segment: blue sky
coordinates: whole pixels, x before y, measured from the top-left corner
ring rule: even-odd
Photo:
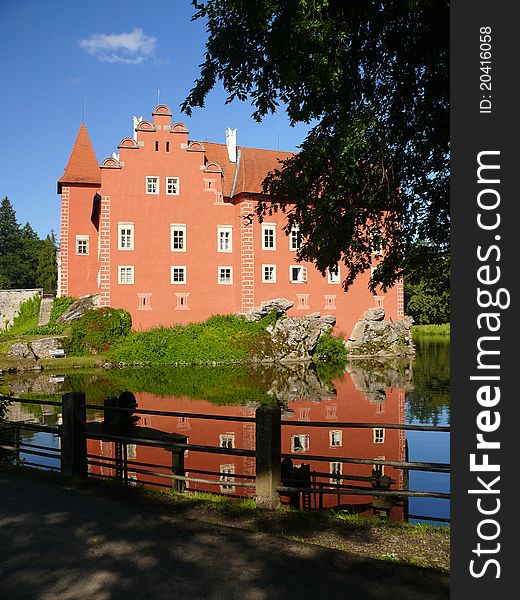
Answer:
[[[59,197],[56,193],[56,181],[62,175],[85,111],[85,122],[99,162],[115,151],[121,138],[132,135],[132,115],[150,119],[159,94],[160,102],[170,105],[174,119],[188,123],[190,138],[225,143],[225,127],[237,128],[238,145],[294,151],[304,138],[308,130],[303,126],[291,128],[283,111],[257,124],[251,119],[252,107],[245,103],[224,104],[225,96],[221,88],[214,90],[207,99],[206,108],[195,110],[191,119],[180,113],[179,105],[186,96],[198,75],[198,66],[203,60],[206,35],[204,22],[190,22],[194,10],[189,0],[157,0],[150,4],[135,0],[117,3],[95,0],[0,0],[0,38],[2,42],[0,61],[0,114],[3,122],[0,149],[0,196],[9,196],[21,225],[28,221],[42,238],[52,229],[59,233]]]

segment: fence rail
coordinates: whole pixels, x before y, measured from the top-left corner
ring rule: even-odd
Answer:
[[[388,466],[406,472],[414,470],[448,473],[451,467],[446,463],[386,460],[386,459],[312,455],[298,452],[286,453],[281,452],[281,427],[309,427],[343,429],[371,429],[378,428],[399,430],[449,432],[450,427],[391,423],[367,423],[328,421],[323,422],[282,420],[280,407],[262,406],[255,408],[255,417],[221,415],[140,409],[117,406],[104,406],[87,404],[83,393],[74,392],[63,395],[61,402],[0,396],[0,400],[61,407],[62,425],[54,426],[22,422],[3,422],[4,428],[15,430],[17,438],[10,443],[0,444],[0,449],[60,460],[60,469],[65,475],[87,477],[90,466],[109,468],[125,480],[129,480],[128,471],[171,482],[174,489],[183,490],[188,482],[244,489],[254,488],[258,506],[273,508],[280,504],[280,495],[303,496],[311,494],[320,498],[320,507],[324,494],[399,498],[422,497],[449,499],[450,493],[401,489],[385,489],[376,478],[350,474],[335,474],[313,471],[313,483],[292,480],[286,476],[282,479],[281,460],[329,462],[348,464]],[[121,412],[142,415],[153,415],[255,424],[255,450],[188,443],[174,438],[175,434],[164,434],[158,438],[146,433],[150,428],[135,427],[132,431],[93,428],[87,420],[87,410],[103,411],[105,415]],[[254,458],[256,463],[255,475],[229,474],[201,469],[190,469],[190,476],[186,476],[183,452],[187,451]],[[172,453],[172,464],[164,465],[132,460],[127,455],[128,444],[164,448]],[[21,430],[58,434],[61,441],[59,449],[23,441],[19,438]],[[87,454],[87,439],[95,439],[114,443],[120,454],[114,458]],[[357,486],[340,483],[348,480],[364,482],[372,486]],[[327,478],[335,478],[336,484],[319,481]],[[396,481],[387,478],[387,488]],[[214,480],[199,475],[215,476]],[[25,460],[23,464],[36,465]]]

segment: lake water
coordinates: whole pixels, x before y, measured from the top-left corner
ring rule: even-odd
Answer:
[[[393,466],[373,464],[373,460],[449,463],[449,432],[399,431],[383,425],[397,423],[443,426],[450,425],[449,343],[441,339],[425,338],[417,342],[417,355],[414,361],[350,362],[344,371],[324,366],[316,370],[305,365],[262,368],[243,367],[144,368],[86,371],[51,375],[42,373],[19,376],[4,376],[1,391],[17,397],[30,397],[57,400],[67,391],[85,391],[88,405],[101,405],[110,396],[115,397],[127,389],[135,394],[139,409],[154,411],[179,411],[181,416],[142,415],[138,424],[187,437],[190,444],[249,449],[255,449],[254,424],[245,422],[202,420],[191,417],[192,413],[236,417],[254,417],[255,408],[261,403],[281,403],[284,420],[293,423],[282,427],[282,453],[291,453],[294,466],[308,465],[313,483],[325,487],[343,485],[336,493],[323,495],[322,506],[345,508],[352,511],[388,515],[391,519],[442,524],[449,516],[449,501],[445,499],[417,498],[373,501],[372,496],[348,494],[349,489],[370,486],[373,478],[382,475],[390,478],[390,489],[406,489],[449,493],[449,474],[404,469]],[[255,461],[250,457],[210,454],[190,450],[185,457],[185,469],[190,477],[211,483],[189,482],[189,489],[210,491],[235,496],[252,496],[255,489],[238,485],[254,477]],[[143,475],[136,463],[164,465],[164,473],[171,467],[171,456],[162,449],[128,446],[129,478],[158,485],[166,483],[164,478]],[[10,419],[55,424],[60,420],[59,408],[25,404],[12,406]],[[105,461],[116,460],[114,443],[89,440],[88,452]],[[25,433],[24,441],[37,445],[58,447],[59,438],[45,433]],[[59,467],[57,460],[22,453],[20,458],[36,464]],[[114,469],[108,467],[92,466],[91,471],[98,475],[113,475]],[[335,424],[344,422],[378,425],[365,428],[345,428]],[[89,410],[88,419],[102,421],[103,411]],[[342,463],[337,458],[363,459],[366,464]],[[311,422],[324,422],[324,427],[312,427]],[[316,495],[310,503],[317,506],[320,498]]]

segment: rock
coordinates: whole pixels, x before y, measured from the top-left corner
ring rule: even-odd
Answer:
[[[238,316],[242,316],[249,321],[258,321],[263,317],[268,315],[272,310],[276,309],[279,314],[285,314],[295,303],[285,298],[276,298],[274,299],[265,301],[258,307],[254,307],[251,311],[245,312],[237,313]]]
[[[278,319],[273,327],[269,328],[273,344],[275,360],[282,362],[297,361],[309,361],[314,353],[319,339],[323,335],[331,331],[336,319],[330,315],[326,320],[322,317],[310,316],[303,317],[285,317]]]
[[[364,321],[383,321],[385,316],[385,309],[381,307],[377,307],[375,308],[371,308],[366,310],[364,314]]]
[[[61,315],[57,321],[59,324],[71,322],[81,317],[89,310],[95,309],[99,308],[99,294],[89,295],[83,296],[70,305],[66,311]]]
[[[53,337],[51,338],[46,338],[30,341],[32,342],[15,342],[11,347],[7,354],[9,356],[24,358],[40,359],[45,358],[51,358],[51,351],[55,350],[62,349],[62,337]]]
[[[284,313],[288,310],[294,306],[294,302],[284,298],[278,298],[262,302],[259,309],[267,311],[267,314],[271,312],[275,307],[280,313]]]
[[[402,320],[394,321],[383,321],[385,313],[384,308],[373,308],[365,311],[364,318],[356,322],[349,339],[344,343],[351,357],[359,357],[374,356],[381,357],[408,356],[416,354],[412,338],[412,329],[413,319],[405,316]]]
[[[29,343],[16,342],[11,345],[11,347],[7,353],[7,356],[22,358],[36,358],[33,352]]]
[[[267,327],[266,331],[270,334],[272,343],[269,349],[269,356],[265,358],[279,362],[310,361],[320,337],[331,330],[336,322],[336,317],[332,315],[322,315],[318,311],[302,317],[288,317],[285,312],[294,306],[294,302],[284,298],[277,298],[262,302],[260,306],[246,313],[238,313],[249,321],[256,321],[269,314],[276,309],[278,313],[278,317],[275,323]]]

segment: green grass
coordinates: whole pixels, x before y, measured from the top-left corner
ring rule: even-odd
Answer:
[[[132,332],[124,338],[117,341],[107,355],[113,362],[159,364],[201,364],[241,362],[255,358],[259,358],[268,353],[270,338],[265,329],[273,320],[271,314],[256,322],[248,322],[244,318],[232,315],[216,315],[201,323],[192,323],[184,326],[162,327],[142,332]]]
[[[413,325],[413,336],[450,336],[450,323],[445,324],[417,325]]]
[[[36,295],[22,303],[20,306],[18,315],[15,317],[11,326],[0,338],[7,337],[14,337],[26,334],[37,328],[41,301],[41,297]]]
[[[50,320],[47,325],[39,327],[38,323],[41,301],[41,296],[35,296],[21,304],[18,316],[14,320],[12,326],[6,331],[0,334],[0,355],[6,354],[9,350],[14,342],[19,341],[31,341],[40,337],[63,334],[68,331],[69,326],[55,323],[63,313],[76,299],[71,297],[55,298],[51,312]]]
[[[58,324],[57,321],[59,318],[71,304],[77,300],[77,298],[71,297],[60,297],[54,299],[48,324],[37,328],[29,332],[35,335],[55,335],[67,332],[70,326],[63,324]]]

